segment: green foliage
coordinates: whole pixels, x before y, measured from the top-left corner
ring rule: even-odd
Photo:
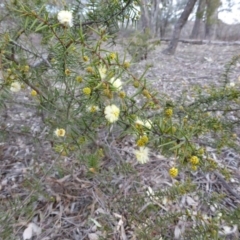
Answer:
[[[124,44],[129,54],[131,55],[133,63],[134,62],[139,62],[140,60],[147,59],[150,53],[154,50],[156,46],[160,44],[160,40],[156,40],[152,41],[150,32],[147,30],[144,32],[137,32],[133,34],[128,38],[127,43],[128,44]]]

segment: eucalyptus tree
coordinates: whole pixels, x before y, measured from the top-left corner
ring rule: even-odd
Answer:
[[[167,48],[167,49],[164,50],[163,53],[170,54],[174,54],[178,44],[178,42],[180,35],[182,29],[186,22],[187,22],[188,18],[192,11],[197,1],[198,0],[188,0],[187,4],[186,4],[184,9],[181,14],[181,15],[175,24],[171,39]]]
[[[190,38],[198,38],[200,35],[200,30],[201,24],[203,20],[203,17],[205,12],[206,0],[198,0],[198,5],[195,17],[195,20],[194,24]]]
[[[206,12],[205,29],[205,38],[209,39],[214,39],[216,36],[216,31],[218,20],[218,10],[219,8],[222,4],[221,0],[206,0]]]

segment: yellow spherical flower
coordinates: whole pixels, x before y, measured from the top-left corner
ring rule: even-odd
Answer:
[[[98,172],[97,171],[96,168],[92,167],[90,169],[89,167],[89,172],[94,173]]]
[[[10,91],[15,92],[19,92],[21,89],[21,84],[17,81],[16,81],[12,83],[10,87]]]
[[[104,152],[105,151],[101,148],[97,150],[97,156],[101,158],[103,158],[105,156]]]
[[[188,116],[185,116],[183,119],[183,123],[186,124],[188,121]]]
[[[57,128],[54,133],[56,133],[54,134],[58,137],[64,137],[65,135],[65,129],[61,128],[59,128],[61,129]]]
[[[68,69],[65,70],[65,75],[68,76],[71,74],[71,71]]]
[[[119,97],[122,98],[122,99],[126,97],[126,93],[122,91],[119,93]]]
[[[87,87],[83,89],[83,93],[86,95],[90,95],[91,93],[91,89],[88,87]]]
[[[198,169],[196,165],[192,165],[191,168],[194,172],[195,171]]]
[[[190,163],[194,165],[198,165],[199,163],[199,158],[196,156],[192,156],[190,159]]]
[[[102,39],[104,42],[108,40],[110,38],[106,35],[104,35],[103,34]]]
[[[116,58],[116,53],[113,52],[109,54],[109,57],[111,60],[115,60]]]
[[[146,145],[147,144],[149,140],[147,136],[145,135],[141,137],[140,137],[137,142],[137,146],[141,147]]]
[[[200,148],[199,150],[198,148],[198,153],[201,155],[203,155],[205,151],[204,148]]]
[[[173,109],[171,108],[167,108],[165,111],[165,116],[167,117],[171,117],[173,114]]]
[[[93,68],[89,66],[89,67],[86,68],[86,71],[89,73],[94,73],[94,69]]]
[[[30,96],[36,96],[37,95],[37,91],[33,90],[32,90],[30,94],[32,95]]]
[[[135,150],[134,152],[135,156],[139,163],[140,162],[142,164],[147,163],[149,160],[149,148],[145,147],[140,147],[139,150]]]
[[[174,167],[172,167],[169,171],[170,176],[174,178],[178,175],[178,169]]]
[[[149,99],[151,98],[151,96],[148,90],[146,89],[145,88],[142,92],[143,95]]]
[[[88,62],[89,60],[88,56],[83,56],[83,61]]]
[[[116,105],[112,104],[113,105],[106,106],[104,111],[105,117],[110,123],[112,123],[118,120],[120,112],[120,110]]]
[[[176,132],[177,128],[173,126],[172,125],[171,132],[174,134]]]
[[[123,64],[123,67],[127,69],[128,68],[130,67],[130,62],[125,61]]]
[[[81,76],[77,76],[76,79],[77,82],[81,83],[83,80]]]
[[[104,89],[103,92],[104,95],[110,99],[114,96],[113,95],[112,92],[108,89]]]
[[[25,72],[28,72],[30,68],[28,65],[25,65],[23,68],[24,73]]]
[[[71,12],[69,11],[67,11],[63,10],[59,12],[57,16],[58,20],[62,25],[72,27],[73,25],[73,17]]]
[[[138,88],[140,85],[139,81],[135,80],[133,83],[133,86],[136,88]]]
[[[184,111],[184,107],[182,106],[180,106],[179,109],[180,111]]]
[[[66,157],[68,155],[67,151],[63,150],[61,153],[61,156]]]

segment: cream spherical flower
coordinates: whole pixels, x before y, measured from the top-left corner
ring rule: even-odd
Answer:
[[[99,107],[95,105],[90,105],[86,107],[86,110],[89,112],[93,113],[99,111]]]
[[[106,106],[104,111],[105,117],[110,123],[112,123],[118,120],[120,112],[120,110],[116,105],[112,104],[113,105]]]
[[[73,17],[71,12],[69,11],[68,11],[63,10],[59,12],[57,16],[59,22],[64,25],[67,26],[72,27],[73,25]]]
[[[116,78],[112,78],[109,80],[112,85],[115,89],[120,90],[122,89],[122,82],[119,78],[115,79]]]
[[[140,126],[138,125],[142,126],[147,127],[145,128],[151,129],[152,125],[152,121],[150,120],[142,120],[138,118],[137,118],[135,122],[135,125]]]
[[[66,132],[65,129],[61,128],[59,128],[61,129],[57,128],[54,133],[56,133],[54,134],[58,137],[64,137]]]
[[[134,153],[136,157],[137,160],[142,164],[147,163],[149,160],[149,148],[145,147],[140,147],[139,150],[135,150]]]
[[[144,123],[141,119],[137,118],[135,122],[136,125],[140,125],[143,126],[144,124]]]
[[[107,70],[105,66],[103,65],[101,65],[98,69],[99,74],[102,80],[103,79],[106,77]]]
[[[152,125],[152,121],[150,120],[145,120],[144,122],[144,126],[149,129],[151,129]]]
[[[21,84],[18,82],[16,81],[12,83],[10,87],[10,91],[15,92],[19,92],[21,89]]]

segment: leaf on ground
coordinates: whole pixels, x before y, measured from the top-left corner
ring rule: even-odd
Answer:
[[[41,230],[42,231],[40,227],[39,227],[34,223],[29,223],[27,228],[24,230],[23,235],[23,240],[27,240],[32,238],[34,235],[38,235],[41,234]]]

